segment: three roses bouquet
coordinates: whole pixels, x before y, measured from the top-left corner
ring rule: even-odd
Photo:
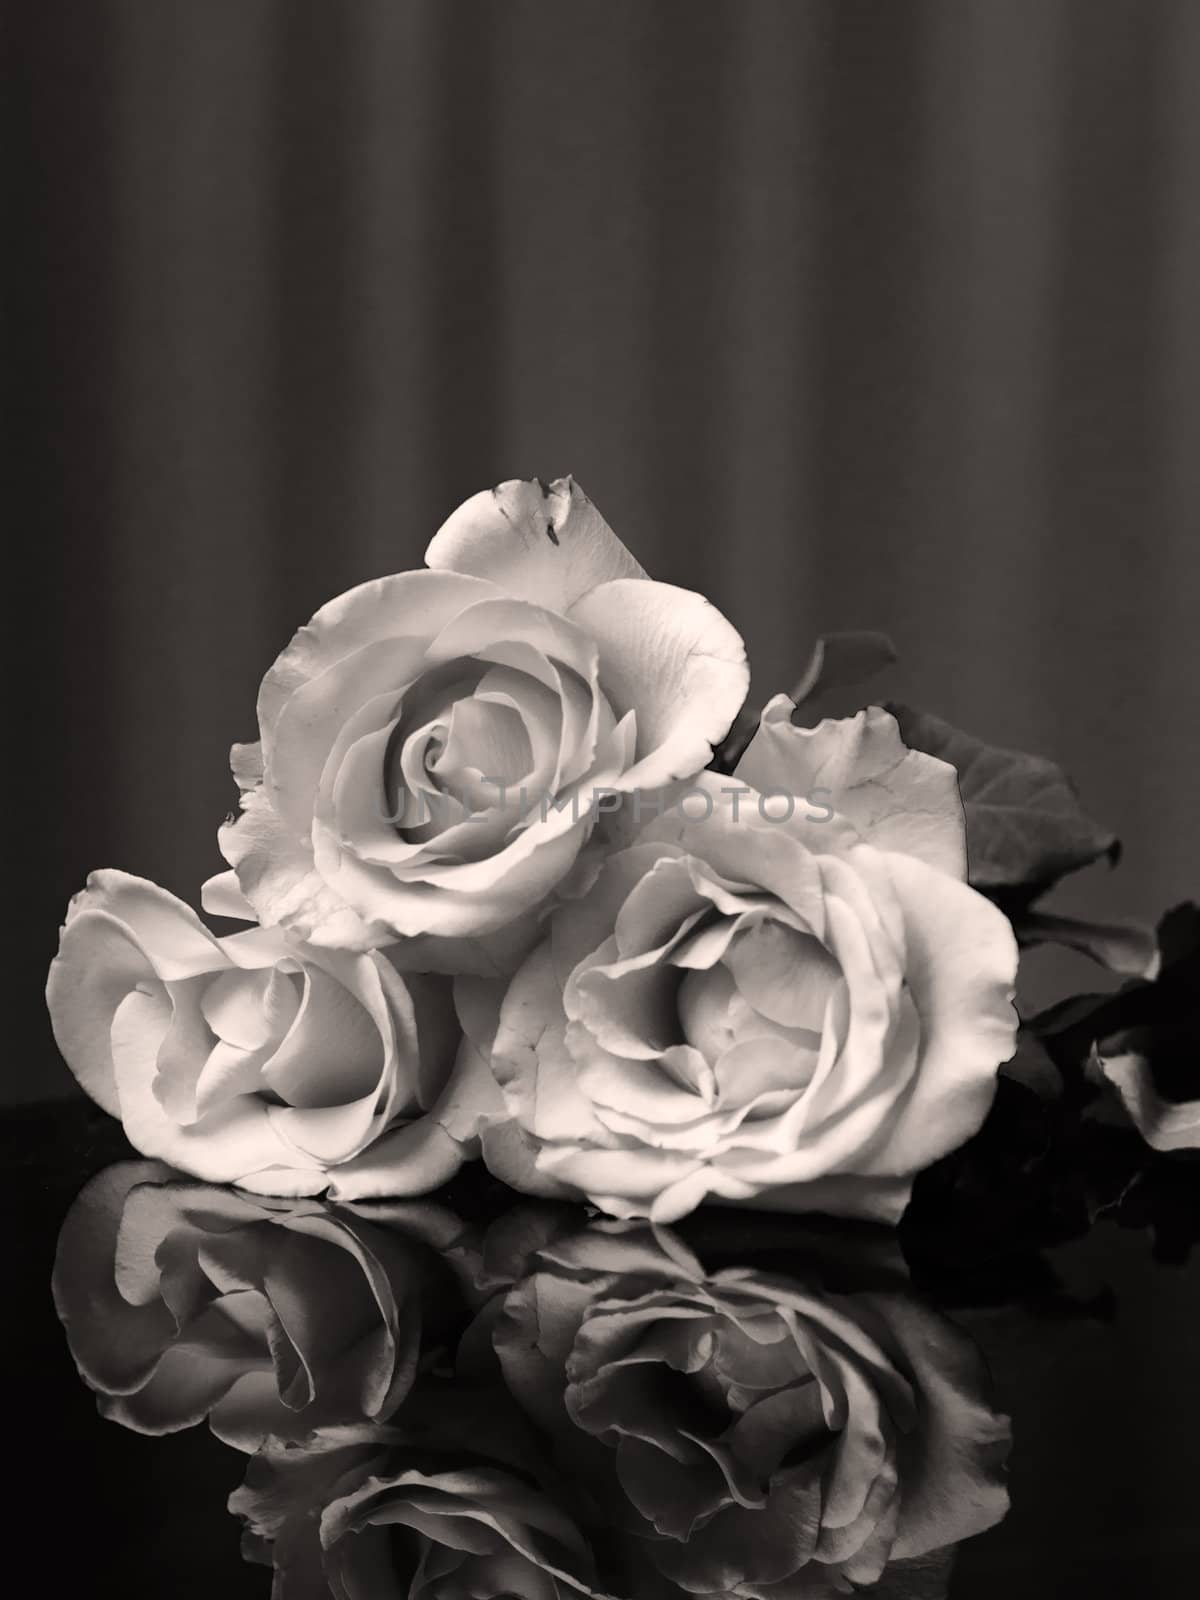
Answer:
[[[71,904],[47,990],[55,1037],[74,1074],[144,1155],[198,1178],[266,1195],[357,1200],[427,1194],[476,1156],[517,1190],[586,1200],[615,1217],[673,1222],[705,1200],[898,1221],[917,1175],[980,1127],[1017,1036],[1015,921],[967,868],[969,798],[952,739],[939,723],[877,708],[802,728],[785,694],[748,714],[746,650],[734,627],[702,596],[650,579],[572,479],[506,484],[466,501],[431,540],[424,569],[367,582],[323,606],[267,671],[258,696],[258,742],[232,747],[241,812],[217,833],[228,868],[202,887],[202,909],[249,925],[220,937],[166,890],[120,871],[98,871]],[[1057,873],[1100,850],[1073,838]],[[838,659],[822,647],[799,700]]]

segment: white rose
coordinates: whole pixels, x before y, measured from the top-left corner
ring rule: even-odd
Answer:
[[[484,1157],[503,1178],[535,1193],[584,1195],[610,1213],[671,1221],[709,1196],[789,1210],[815,1209],[896,1221],[907,1202],[914,1175],[976,1131],[992,1100],[997,1068],[1014,1050],[1016,945],[1005,916],[965,883],[965,831],[953,767],[903,746],[894,719],[877,708],[806,731],[790,725],[791,701],[774,700],[732,779],[705,773],[695,784],[712,802],[707,818],[699,795],[647,826],[632,845],[610,858],[587,894],[556,909],[548,936],[513,977],[492,1043],[476,985],[459,1012],[482,1060],[489,1056],[513,1121],[484,1133]]]
[[[234,747],[234,770],[244,791],[240,819],[221,830],[220,845],[261,924],[283,926],[316,945],[362,949],[399,942],[404,965],[442,970],[511,971],[533,932],[515,928],[568,872],[594,822],[596,795],[656,786],[703,769],[743,701],[748,680],[743,642],[722,615],[699,595],[650,580],[572,479],[550,483],[512,481],[471,498],[451,516],[425,552],[428,568],[363,584],[325,605],[282,653],[263,681],[258,702],[260,744]]]
[[[225,938],[214,937],[187,906],[153,883],[112,870],[94,873],[70,905],[46,994],[56,1041],[77,1079],[98,1104],[121,1120],[130,1142],[142,1153],[209,1182],[232,1182],[260,1194],[309,1195],[328,1189],[340,1198],[426,1193],[453,1175],[473,1146],[472,1091],[454,1070],[459,1033],[445,979],[398,973],[383,952],[357,954],[292,945],[277,929],[254,928]]]

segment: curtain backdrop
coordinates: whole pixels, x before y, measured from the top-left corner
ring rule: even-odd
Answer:
[[[759,695],[791,685],[817,631],[864,626],[892,634],[901,663],[878,694],[913,700],[989,739],[1057,757],[1128,845],[1121,868],[1072,885],[1062,904],[1151,918],[1199,885],[1196,621],[1200,587],[1200,4],[1163,0],[392,0],[30,0],[4,13],[4,247],[7,413],[13,779],[18,987],[35,1012],[63,907],[90,867],[119,864],[189,897],[218,865],[213,830],[235,803],[226,750],[253,733],[256,684],[278,649],[323,600],[366,578],[419,563],[427,539],[458,501],[504,477],[573,473],[654,576],[708,592],[747,636]],[[29,1051],[11,1054],[4,1094],[14,1100],[70,1090],[39,1013]]]

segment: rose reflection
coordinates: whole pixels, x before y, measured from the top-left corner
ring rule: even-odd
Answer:
[[[758,1600],[815,1600],[865,1589],[881,1596],[945,1595],[954,1546],[1004,1516],[1008,1423],[990,1408],[983,1362],[969,1338],[913,1295],[893,1242],[864,1229],[817,1229],[786,1219],[700,1218],[678,1232],[620,1221],[588,1222],[567,1206],[523,1202],[481,1230],[434,1206],[351,1207],[271,1202],[175,1179],[162,1168],[133,1163],[110,1169],[83,1192],[61,1235],[55,1291],[74,1357],[109,1417],[143,1431],[163,1432],[207,1418],[221,1438],[255,1454],[229,1506],[245,1523],[244,1554],[275,1567],[274,1598],[575,1600],[581,1595]]]
[[[452,1214],[428,1204],[402,1203],[373,1208],[374,1219],[313,1201],[276,1201],[181,1179],[157,1163],[128,1161],[101,1172],[80,1194],[60,1233],[53,1280],[55,1303],[81,1376],[98,1393],[103,1414],[140,1432],[161,1435],[207,1419],[215,1434],[233,1447],[253,1452],[266,1437],[302,1438],[323,1425],[388,1418],[403,1400],[422,1362],[458,1330],[451,1264],[462,1225]]]

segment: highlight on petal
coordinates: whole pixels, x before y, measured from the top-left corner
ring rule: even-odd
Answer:
[[[237,920],[253,922],[258,920],[253,908],[241,889],[235,872],[230,870],[211,876],[201,887],[201,908],[208,916],[221,916]]]
[[[57,954],[49,971],[46,995],[54,1037],[65,1060],[85,1091],[108,1113],[121,1115],[112,1055],[111,1030],[120,1004],[141,983],[184,979],[224,966],[218,945],[188,907],[151,882],[111,869],[91,873],[86,888],[71,901]]]
[[[759,728],[737,765],[734,776],[762,793],[784,793],[800,799],[818,799],[852,823],[862,837],[876,847],[911,855],[961,880],[966,878],[966,830],[956,771],[949,763],[904,746],[895,717],[874,705],[847,719],[826,719],[812,728],[795,727],[790,720],[796,705],[785,695],[778,695],[763,710]]]
[[[601,650],[601,683],[618,718],[632,710],[637,714],[637,766],[625,777],[624,786],[653,787],[700,772],[729,728],[746,695],[750,679],[744,643],[735,629],[710,602],[694,592],[659,583],[616,579],[592,589],[571,607],[569,618],[595,638]]]
[[[515,596],[564,613],[588,591],[615,578],[644,578],[646,574],[572,478],[568,476],[551,482],[510,480],[470,498],[447,519],[428,547],[425,556],[428,567],[485,578]]]
[[[894,1113],[885,1154],[869,1170],[884,1175],[918,1171],[971,1136],[982,1123],[994,1095],[998,1067],[1015,1052],[1018,1018],[1013,1002],[1018,957],[1015,938],[1007,919],[981,895],[910,857],[889,853],[885,859],[890,877],[899,885],[909,952],[905,975],[921,1020],[921,1062],[910,1094]]]

